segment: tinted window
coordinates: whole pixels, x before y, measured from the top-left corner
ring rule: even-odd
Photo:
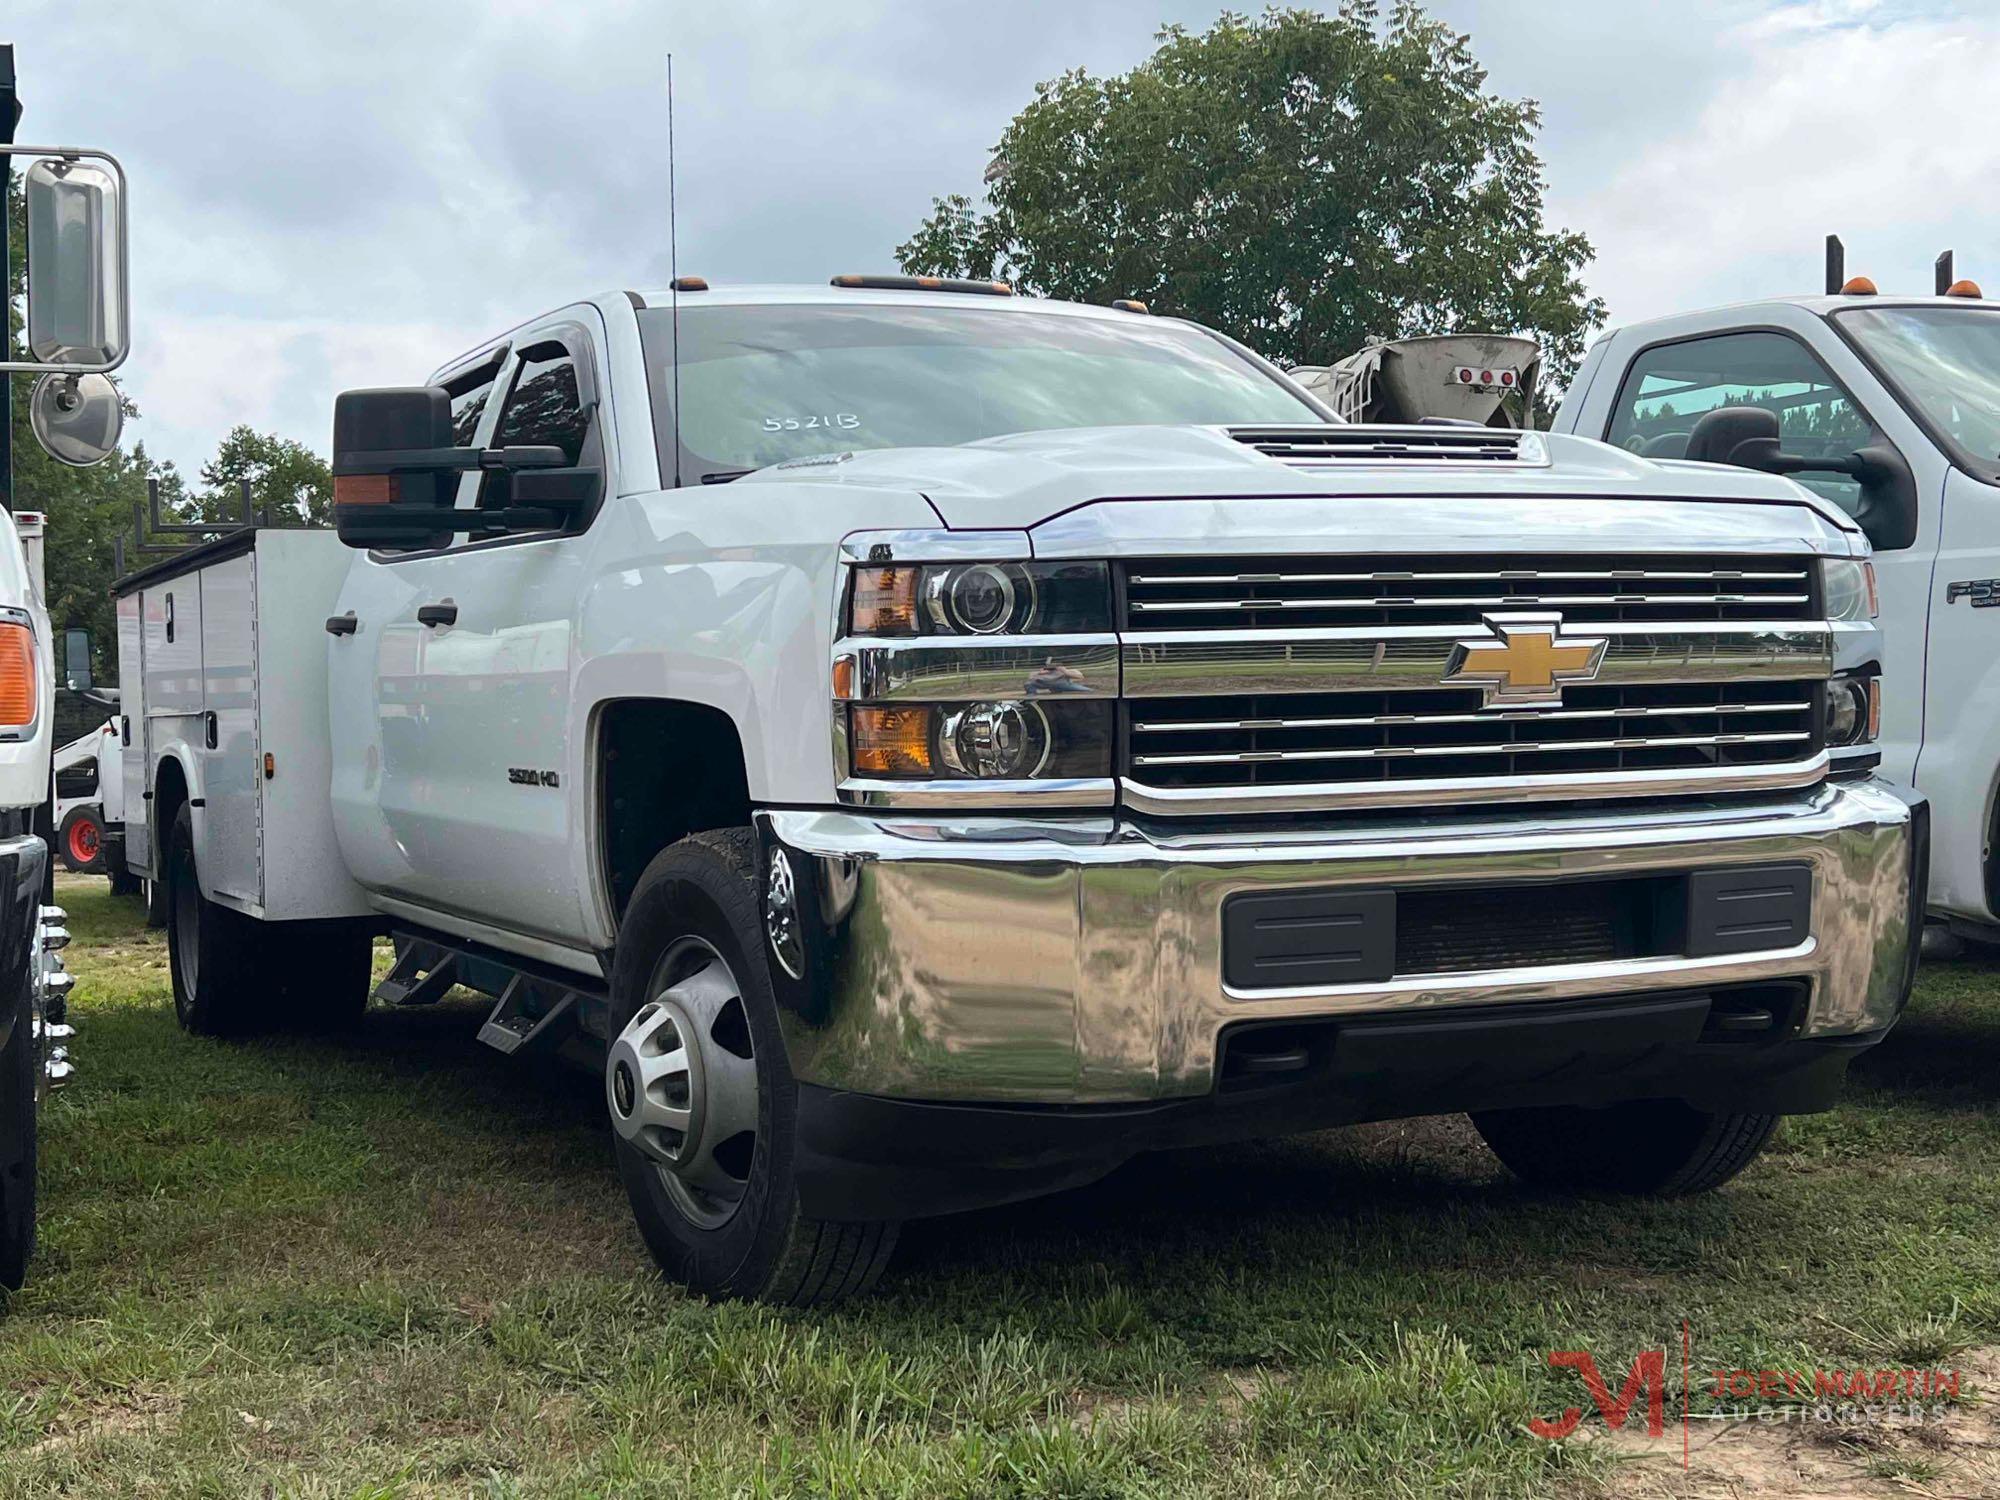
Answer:
[[[582,409],[573,357],[559,345],[547,345],[525,352],[495,437],[495,447],[545,445],[561,448],[571,466],[578,464],[589,423]]]
[[[1648,457],[1683,458],[1694,423],[1705,413],[1722,406],[1755,405],[1773,411],[1779,418],[1783,452],[1808,456],[1844,456],[1876,439],[1876,432],[1826,368],[1803,344],[1788,336],[1767,332],[1745,332],[1679,342],[1650,349],[1633,362],[1620,392],[1606,440]],[[1856,481],[1840,475],[1802,473],[1793,478],[1851,513],[1858,511],[1862,490]]]
[[[1853,335],[1899,395],[1955,448],[1962,465],[1990,480],[2000,468],[2000,314],[1982,307],[1876,307],[1836,313],[1838,326]]]
[[[450,393],[454,447],[472,447],[479,422],[493,392],[499,367],[497,363],[480,372],[474,372],[446,386]]]
[[[857,449],[958,444],[1011,433],[1084,426],[1316,422],[1325,420],[1260,368],[1202,330],[1138,315],[1095,317],[1032,311],[1004,305],[960,308],[928,306],[773,304],[681,309],[679,323],[682,474],[690,482],[703,473],[754,468],[803,456]],[[661,461],[672,472],[673,328],[669,311],[655,308],[640,315],[660,429],[668,446]]]

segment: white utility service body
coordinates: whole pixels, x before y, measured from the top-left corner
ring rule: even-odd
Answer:
[[[1849,1063],[1893,1024],[1909,988],[1924,808],[1868,775],[1865,726],[1828,727],[1877,664],[1860,528],[1786,479],[1647,459],[1572,437],[1449,427],[1351,427],[1247,350],[1178,320],[896,280],[609,295],[540,317],[444,366],[426,387],[344,393],[335,407],[336,534],[246,531],[120,584],[121,689],[146,783],[130,790],[132,858],[167,881],[176,1007],[197,1032],[290,1018],[274,984],[326,944],[315,1014],[359,1016],[369,934],[396,935],[386,1002],[423,1004],[464,983],[495,997],[482,1038],[507,1051],[559,1040],[602,1067],[620,1171],[649,1246],[667,1269],[705,1291],[820,1302],[872,1281],[899,1221],[1089,1182],[1139,1150],[1421,1112],[1471,1110],[1510,1167],[1650,1191],[1706,1188],[1750,1160],[1780,1113],[1827,1106]],[[1647,1160],[1583,1162],[1560,1140],[1644,1138]]]
[[[192,549],[121,579],[117,592],[122,804],[144,810],[166,780],[191,806],[203,855],[199,866],[203,894],[221,905],[267,921],[363,916],[371,909],[341,860],[327,798],[330,746],[322,616],[329,611],[352,555],[328,531],[245,529]],[[126,817],[126,868],[150,880],[163,878],[151,818]]]
[[[1952,427],[2000,432],[2000,303],[1961,296],[1910,297],[1868,294],[1772,298],[1649,320],[1609,332],[1590,349],[1553,424],[1556,430],[1608,441],[1652,456],[1678,458],[1697,418],[1718,406],[1747,403],[1790,414],[1782,447],[1837,457],[1872,440],[1885,443],[1908,464],[1918,498],[1913,536],[1872,549],[1884,643],[1882,774],[1921,793],[1935,809],[1929,900],[1932,911],[1987,940],[2000,939],[2000,609],[2000,461],[2000,442],[1976,452],[1954,445]],[[1858,321],[1910,319],[1914,334],[1901,375]],[[1856,507],[1862,487],[1838,475],[1803,471],[1796,480],[1847,510]],[[1968,329],[1969,360],[1929,342],[1939,327]],[[1932,405],[1911,393],[1919,378]]]

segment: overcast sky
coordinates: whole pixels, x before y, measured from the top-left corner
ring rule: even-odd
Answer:
[[[1205,27],[1221,7],[1168,0],[1049,0],[731,4],[422,0],[247,4],[242,0],[7,0],[0,36],[17,44],[27,142],[99,145],[121,156],[132,179],[133,352],[123,377],[144,415],[127,432],[192,472],[237,421],[326,446],[336,390],[416,381],[447,356],[543,308],[601,289],[663,283],[667,264],[664,54],[676,57],[681,269],[722,280],[822,280],[837,270],[893,269],[893,251],[941,192],[977,193],[988,149],[1039,81],[1074,66],[1114,73],[1143,60],[1163,19]],[[1953,245],[1962,273],[2000,282],[2000,134],[1991,105],[2000,71],[2000,6],[1957,4],[1455,0],[1431,8],[1470,35],[1495,91],[1542,101],[1551,223],[1586,231],[1598,252],[1587,278],[1619,322],[1749,296],[1818,289],[1823,234],[1842,232],[1851,264],[1889,289],[1927,290],[1934,253]]]

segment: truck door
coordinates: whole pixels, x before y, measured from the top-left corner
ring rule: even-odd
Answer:
[[[1620,372],[1606,367],[1591,382],[1583,432],[1649,457],[1681,458],[1696,419],[1721,405],[1759,405],[1778,414],[1784,452],[1838,457],[1877,440],[1887,441],[1910,463],[1918,485],[1920,512],[1916,538],[1910,546],[1875,551],[1885,649],[1884,677],[1883,774],[1911,786],[1924,733],[1925,620],[1938,535],[1944,465],[1895,401],[1835,340],[1820,318],[1789,308],[1806,322],[1800,329],[1726,327],[1653,342],[1629,354]],[[1842,474],[1805,472],[1796,481],[1853,515],[1861,508],[1861,485]]]
[[[354,640],[372,640],[369,725],[335,723],[337,783],[358,765],[352,749],[373,750],[374,784],[336,787],[344,825],[367,829],[349,864],[363,884],[406,903],[513,933],[564,941],[582,934],[582,898],[571,875],[571,798],[562,778],[568,749],[571,628],[581,589],[583,535],[530,535],[470,543],[462,533],[436,552],[365,560],[352,570],[340,607],[354,609],[361,627]],[[455,404],[480,402],[483,418],[463,440],[487,445],[550,444],[563,447],[571,461],[604,465],[594,406],[581,398],[593,386],[591,341],[578,325],[566,324],[529,336],[495,375],[480,368],[447,383]],[[505,505],[504,476],[471,476],[461,486],[463,509]],[[371,736],[372,746],[340,746],[341,734]],[[337,691],[336,706],[361,685]]]

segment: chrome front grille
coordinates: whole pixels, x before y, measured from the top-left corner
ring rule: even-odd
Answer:
[[[1560,708],[1483,710],[1478,691],[1376,692],[1139,700],[1128,705],[1129,775],[1155,788],[1239,788],[1318,784],[1358,790],[1409,781],[1595,774],[1761,766],[1802,760],[1819,751],[1819,682],[1753,680],[1739,683],[1588,686],[1569,689]]]
[[[1566,624],[1810,620],[1821,618],[1811,561],[1798,557],[1512,556],[1452,560],[1431,554],[1406,556],[1201,558],[1149,560],[1127,564],[1123,573],[1125,627],[1138,632],[1429,624],[1476,624],[1489,612],[1559,610]]]
[[[1824,684],[1833,667],[1833,633],[1823,616],[1815,562],[1804,556],[1515,555],[1218,557],[1133,560],[1120,566],[1121,800],[1144,812],[1279,811],[1584,797],[1634,797],[1810,785],[1825,776]]]

